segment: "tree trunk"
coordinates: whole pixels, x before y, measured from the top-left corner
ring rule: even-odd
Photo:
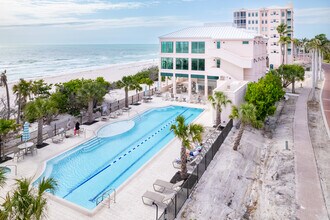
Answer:
[[[285,47],[284,49],[284,44],[281,45],[281,51],[282,49],[281,53],[282,51],[282,66],[284,63],[284,51]]]
[[[319,68],[318,66],[319,72],[319,78],[318,76],[319,80],[322,80],[322,54],[320,50],[319,53]]]
[[[21,109],[21,96],[19,95],[18,105],[18,109],[16,122],[18,125],[20,121]]]
[[[5,156],[1,154],[3,154],[2,151],[2,138],[0,135],[0,162],[1,162],[3,157]]]
[[[316,50],[316,55],[315,60],[316,58],[315,62],[316,60],[315,65],[316,65],[315,68],[315,86],[317,89],[317,86],[319,78],[319,52],[320,51]]]
[[[216,107],[216,126],[218,126],[221,122],[221,115],[218,107]]]
[[[243,123],[242,122],[237,136],[235,140],[235,142],[233,148],[234,151],[237,151],[238,147],[240,143],[240,141],[242,137],[245,127],[245,124]]]
[[[180,176],[181,174],[181,179],[183,179],[183,180],[187,178],[187,160],[186,149],[184,145],[182,145],[181,148],[181,169]]]
[[[315,99],[315,54],[316,56],[315,51],[315,49],[313,49],[312,54],[312,101],[316,100]]]
[[[9,91],[7,82],[4,82],[6,88],[7,102],[8,111],[7,109],[8,112],[7,113],[7,120],[11,119],[10,118],[10,102]]]
[[[128,107],[128,88],[125,87],[125,107]]]
[[[43,141],[43,136],[42,138],[43,134],[42,136],[43,130],[43,117],[39,119],[38,120],[38,130],[37,141],[37,145],[42,145]]]
[[[291,81],[292,87],[292,93],[295,93],[295,79],[292,79],[292,83]]]
[[[93,122],[93,100],[90,100],[88,103],[88,122],[91,123]]]

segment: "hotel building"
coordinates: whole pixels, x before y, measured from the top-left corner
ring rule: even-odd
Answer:
[[[172,84],[158,82],[162,86],[161,90],[164,91],[170,87],[170,91],[175,97],[178,93],[187,92],[188,102],[195,93],[205,100],[210,95],[216,90],[220,90],[226,92],[232,98],[233,104],[238,104],[242,101],[245,91],[247,81],[256,81],[265,74],[267,70],[266,63],[267,56],[266,45],[268,39],[257,33],[230,26],[218,26],[206,25],[204,26],[186,28],[160,37],[160,50],[159,79],[164,78],[172,80]],[[184,91],[176,85],[184,83],[185,87]]]
[[[287,24],[289,30],[293,31],[287,35],[293,38],[294,34],[293,17],[293,5],[291,4],[284,7],[274,7],[255,9],[242,9],[234,12],[234,25],[239,28],[246,28],[244,29],[255,31],[269,38],[267,50],[268,50],[269,64],[270,68],[276,68],[282,64],[282,57],[280,44],[278,42],[280,37],[276,29],[279,24],[283,23]],[[293,46],[290,42],[285,49],[284,62],[288,64],[293,63]]]

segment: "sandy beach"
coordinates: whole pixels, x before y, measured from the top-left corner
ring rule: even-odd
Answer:
[[[128,62],[130,63],[108,65],[110,67],[79,72],[73,73],[62,74],[57,76],[51,76],[43,78],[45,82],[53,84],[57,83],[71,81],[69,80],[82,78],[89,79],[94,79],[98,77],[104,77],[106,81],[112,82],[115,81],[120,80],[123,76],[127,75],[131,75],[135,74],[141,70],[147,68],[151,66],[158,65],[158,60],[144,60],[146,61]],[[10,100],[12,106],[14,105],[15,97],[12,91],[12,87],[18,82],[9,82]],[[122,97],[124,93],[120,91],[115,91],[110,98],[117,99]],[[0,87],[0,98],[6,98],[6,91],[4,87]],[[41,79],[40,76],[32,79],[34,80]],[[135,92],[131,91],[133,93]]]

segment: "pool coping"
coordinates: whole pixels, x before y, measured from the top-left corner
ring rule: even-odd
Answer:
[[[78,212],[87,216],[91,217],[97,214],[104,206],[101,201],[96,207],[91,210],[55,195],[50,193],[46,192],[47,197],[53,201],[62,204],[60,205],[65,205],[74,210]],[[131,120],[139,116],[135,115],[125,120],[120,120],[114,121],[110,123],[105,124],[98,128],[97,130],[90,138],[83,140],[72,147],[64,151],[57,154],[46,159],[42,162],[42,166],[37,170],[33,178],[33,183],[42,175],[46,168],[47,162],[58,156],[67,152],[97,136],[95,134],[102,128],[110,124],[115,123],[119,121],[124,121]],[[134,174],[125,180],[116,190],[116,196],[130,182],[149,165],[151,161],[157,157],[171,144],[178,138],[174,137],[171,141],[166,144],[159,152],[154,155],[148,160],[146,161],[144,165],[139,168]],[[176,106],[201,109],[203,111],[190,123],[194,123],[196,121],[206,113],[206,106],[200,107],[193,107],[182,105],[178,105],[171,104],[163,106],[149,108],[137,113],[142,114],[153,109],[163,108],[165,107]],[[105,202],[108,198],[104,200]]]

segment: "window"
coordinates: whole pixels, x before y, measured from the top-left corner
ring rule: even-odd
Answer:
[[[264,24],[264,20],[263,19],[261,23]]]
[[[258,27],[254,28],[257,30],[255,31],[258,31]]]
[[[188,63],[188,58],[176,58],[176,69],[179,70],[188,70],[188,65],[189,61]]]
[[[176,42],[176,53],[189,53],[189,42]]]
[[[262,31],[264,31],[264,27],[262,27]]]
[[[252,24],[254,24],[254,20],[252,20]]]
[[[205,42],[192,42],[192,53],[205,53]]]
[[[267,27],[265,27],[264,30],[267,31]]]
[[[250,27],[248,27],[248,30],[250,30]]]
[[[264,14],[264,13],[261,14],[263,18]]]
[[[281,19],[281,23],[284,24],[285,23],[284,19]]]
[[[251,21],[249,19],[248,24],[251,24]]]
[[[173,58],[161,58],[161,68],[164,69],[173,69]]]
[[[161,52],[164,53],[173,53],[173,42],[161,42]]]
[[[285,13],[286,12],[282,11],[281,16],[284,17],[285,17]]]
[[[248,13],[248,17],[250,17],[250,15],[252,14]]]
[[[192,69],[192,70],[196,70],[203,71],[205,70],[205,59],[192,59],[191,65]]]
[[[258,17],[258,12],[256,12],[256,17]]]
[[[221,47],[221,42],[219,41],[217,41],[217,49],[220,49]]]
[[[256,20],[255,23],[258,24],[258,20]]]
[[[242,41],[242,44],[249,44],[249,41]]]
[[[220,58],[219,60],[218,58],[216,61],[216,67],[219,68],[220,68],[221,62]]]
[[[265,20],[265,24],[267,24],[267,20]]]
[[[252,17],[254,17],[254,13],[252,13]]]
[[[267,16],[267,12],[266,11],[265,16]]]

